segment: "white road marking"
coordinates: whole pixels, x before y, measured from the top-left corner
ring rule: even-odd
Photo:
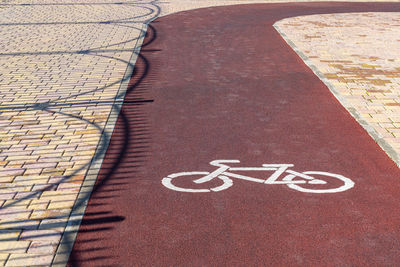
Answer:
[[[183,172],[171,174],[162,179],[162,184],[166,187],[174,191],[195,193],[210,192],[216,192],[224,190],[232,186],[234,182],[229,178],[234,178],[254,182],[273,185],[283,184],[288,186],[289,188],[306,193],[336,193],[345,191],[354,187],[354,182],[350,179],[341,175],[327,172],[314,171],[298,172],[287,169],[294,166],[293,164],[263,164],[262,167],[231,167],[225,164],[228,163],[240,163],[240,160],[215,160],[210,162],[210,165],[218,167],[214,172]],[[200,184],[204,184],[204,187],[209,187],[208,182],[214,179],[218,179],[222,181],[222,185],[210,188],[197,189],[189,188],[183,188],[175,185],[173,181],[178,178],[181,178],[189,175],[193,183]],[[234,173],[231,171],[275,171],[266,180]],[[315,185],[326,185],[333,180],[340,181],[340,185],[334,185],[334,188],[306,188]],[[283,173],[287,173],[287,175],[281,179],[280,179]],[[193,176],[202,176],[194,180]],[[318,179],[313,176],[317,175]]]

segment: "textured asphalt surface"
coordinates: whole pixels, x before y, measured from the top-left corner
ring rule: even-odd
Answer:
[[[400,5],[395,3],[293,3],[233,6],[202,9],[174,14],[158,19],[151,24],[104,162],[70,259],[70,266],[166,266],[311,265],[396,265],[400,260],[400,189],[398,168],[338,102],[326,87],[290,48],[272,26],[275,21],[288,17],[320,13],[375,11],[400,11]],[[232,187],[221,192],[199,193],[176,192],[161,185],[162,178],[172,173],[216,170],[209,162],[217,159],[238,159],[241,166],[261,167],[264,163],[278,163],[293,164],[296,171],[323,171],[342,175],[354,181],[354,187],[344,192],[321,194],[299,192],[284,185],[268,185],[235,179]],[[245,173],[260,178],[269,176],[263,172]]]

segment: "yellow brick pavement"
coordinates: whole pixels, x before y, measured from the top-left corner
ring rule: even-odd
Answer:
[[[352,114],[361,122],[366,125],[369,132],[399,166],[400,140],[400,51],[399,43],[400,39],[400,13],[392,13],[362,13],[330,14],[306,16],[285,19],[275,24],[277,28],[304,58],[307,64],[313,68],[323,80],[327,83],[347,109],[353,110]]]
[[[74,234],[85,207],[85,200],[95,180],[108,139],[127,83],[122,77],[132,69],[127,67],[132,60],[132,52],[139,45],[145,23],[161,14],[166,15],[174,12],[202,7],[243,3],[272,2],[251,0],[199,1],[174,0],[169,2],[94,0],[81,1],[47,0],[3,0],[0,4],[0,203],[0,265],[17,266],[64,264],[74,240]],[[396,115],[399,105],[386,99],[380,103],[395,114],[388,118],[380,116],[380,105],[369,105],[368,111],[373,110],[370,114],[373,120],[384,120],[381,125],[390,123],[396,127],[400,126],[400,114]],[[363,75],[368,78],[372,71],[376,86],[387,86],[397,83],[396,73],[374,72],[379,69],[370,57],[362,62],[369,65]],[[365,90],[356,83],[351,92],[356,100],[363,96]],[[351,66],[342,63],[341,72],[353,75]],[[336,83],[349,76],[336,73],[332,78]],[[375,97],[388,94],[385,87],[384,91],[368,91]],[[370,22],[365,22],[360,28],[370,27]],[[335,53],[335,47],[323,53]],[[297,27],[284,32],[298,32]],[[364,106],[359,105],[360,112],[364,114]],[[393,137],[400,132],[392,131]],[[376,40],[364,40],[372,43]]]
[[[146,2],[116,3],[112,1],[70,1],[2,1],[0,7],[0,131],[0,265],[11,266],[51,265],[62,238],[72,229],[68,227],[74,205],[79,204],[79,193],[90,191],[82,185],[94,157],[107,122],[117,99],[123,96],[120,90],[121,85],[126,84],[124,77],[133,52],[143,34],[143,23],[157,16],[157,6]],[[78,219],[83,214],[75,213],[72,217]],[[106,145],[103,140],[99,147]]]

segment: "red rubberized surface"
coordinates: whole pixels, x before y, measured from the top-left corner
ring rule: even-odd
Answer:
[[[400,11],[399,3],[304,3],[248,5],[202,9],[174,14],[157,20],[151,24],[104,162],[71,256],[69,266],[248,266],[261,265],[298,266],[397,265],[400,260],[400,173],[398,168],[330,93],[328,89],[290,48],[272,26],[275,21],[288,17],[335,12]],[[344,192],[329,194],[316,194],[299,192],[284,185],[267,185],[235,179],[232,187],[221,192],[201,193],[189,193],[172,191],[161,184],[161,179],[169,174],[186,171],[212,171],[216,169],[208,163],[216,159],[238,159],[241,166],[261,167],[263,163],[291,163],[296,171],[321,171],[335,173],[348,177],[355,182],[354,188]]]

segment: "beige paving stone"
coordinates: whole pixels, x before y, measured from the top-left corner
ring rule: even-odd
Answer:
[[[29,241],[1,241],[0,244],[0,253],[25,253],[27,250],[31,242]]]
[[[13,199],[23,200],[26,199],[35,199],[39,197],[40,196],[40,192],[24,191],[26,192],[20,192],[16,193]]]
[[[4,169],[0,170],[0,177],[5,177],[20,175],[24,173],[25,171],[25,169],[23,168],[2,168]]]
[[[19,220],[28,219],[30,216],[32,212],[31,210],[20,208],[12,207],[8,207],[4,205],[0,211],[0,220]]]
[[[50,202],[49,200],[35,199],[31,201],[28,207],[28,209],[37,210],[46,210]]]
[[[38,220],[28,220],[8,219],[2,219],[0,222],[0,229],[36,229],[39,227],[40,221]]]
[[[13,181],[16,177],[17,176],[2,176],[4,177],[0,177],[0,183],[8,183]],[[5,167],[3,166],[5,165],[1,166],[3,165],[0,165],[1,167]]]
[[[57,243],[60,240],[61,236],[60,232],[50,229],[40,229],[38,230],[25,230],[21,233],[20,238],[20,240],[35,241],[46,241],[53,242]]]
[[[76,199],[77,193],[69,193],[54,191],[45,191],[47,192],[43,192],[40,198],[42,200],[64,200],[62,201],[74,200]]]
[[[54,254],[56,250],[58,243],[58,241],[54,242],[50,241],[32,241],[29,248],[27,252],[29,254],[43,254],[47,255]]]
[[[0,242],[7,241],[17,241],[19,236],[20,236],[21,232],[20,230],[0,230]]]
[[[57,201],[51,201],[49,206],[47,207],[50,209],[63,209],[72,208],[75,202],[75,200],[71,201],[61,201],[63,202]]]
[[[43,210],[34,210],[31,215],[30,218],[30,219],[35,220],[54,219],[61,218],[65,218],[69,216],[71,211],[70,209],[47,209]]]
[[[19,200],[9,200],[5,201],[4,205],[11,209],[28,209],[28,205],[33,201],[30,199],[26,199],[28,200],[17,201]]]
[[[68,218],[61,218],[59,219],[43,219],[40,224],[39,229],[48,230],[48,229],[60,232],[61,233],[63,233],[67,224]]]
[[[23,253],[25,254],[19,253],[12,253],[8,259],[6,265],[4,266],[50,266],[54,256],[54,254],[31,254]]]

